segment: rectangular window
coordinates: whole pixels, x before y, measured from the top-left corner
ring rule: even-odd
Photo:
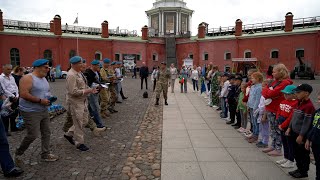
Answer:
[[[115,56],[115,61],[119,61],[120,59],[120,54],[116,53]]]
[[[209,58],[209,54],[208,53],[204,53],[203,61],[204,60],[206,60],[206,62]]]
[[[136,60],[141,60],[141,58],[140,54],[137,54],[136,56]]]
[[[192,59],[193,59],[193,54],[189,54],[189,58]]]
[[[279,52],[277,51],[272,51],[271,54],[271,58],[274,58],[275,59],[279,57]]]

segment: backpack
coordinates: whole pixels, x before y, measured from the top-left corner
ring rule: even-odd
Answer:
[[[143,94],[143,98],[148,98],[148,92],[146,90]]]

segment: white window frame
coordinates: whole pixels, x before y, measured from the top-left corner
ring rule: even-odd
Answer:
[[[204,52],[203,55],[203,59],[204,61],[209,61],[209,53],[208,52]],[[206,53],[208,55],[208,59],[206,60],[205,57]]]
[[[100,55],[100,59],[96,59],[100,61],[102,60],[102,52],[100,51],[96,51],[94,55],[94,59],[95,58],[97,53],[98,54]]]
[[[152,60],[154,61],[158,61],[158,54],[157,53],[153,53],[152,56]],[[155,59],[153,59],[153,57],[155,54]]]
[[[224,60],[231,60],[232,59],[232,55],[230,51],[226,51],[224,54]],[[227,59],[226,57],[227,53],[230,53],[230,59]]]
[[[272,49],[270,52],[270,58],[273,59],[278,59],[279,57],[279,50],[277,49]],[[273,58],[272,55],[273,51],[274,53],[275,51],[278,52],[278,57],[277,58]]]

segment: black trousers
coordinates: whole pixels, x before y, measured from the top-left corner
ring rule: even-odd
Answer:
[[[284,156],[285,158],[293,162],[294,160],[294,147],[295,139],[293,142],[293,138],[290,137],[285,135],[285,131],[281,131],[281,139],[283,144],[283,148]]]
[[[312,149],[316,164],[316,180],[320,180],[320,144],[312,144]]]
[[[295,157],[297,167],[299,171],[303,174],[307,174],[309,169],[310,161],[310,151],[305,149],[305,144],[301,144],[301,145],[296,142],[296,138],[300,135],[299,134],[292,132],[291,135],[292,139],[293,137],[292,141],[294,141],[294,146],[293,144],[294,150],[294,159]]]
[[[145,80],[146,88],[147,90],[148,88],[147,81],[147,77],[141,77],[141,89],[143,89],[143,80]]]
[[[8,132],[9,128],[9,123],[10,125],[11,132],[12,131],[17,131],[16,124],[15,120],[18,114],[18,110],[14,110],[16,111],[9,116],[7,117],[2,117],[2,119],[5,129],[6,132]]]
[[[121,87],[120,94],[123,100],[125,97],[123,93],[123,89]]]
[[[154,78],[153,85],[153,91],[155,91],[156,85],[157,80],[155,79]]]
[[[229,101],[228,99],[229,110],[230,114],[230,118],[232,123],[235,122],[235,118],[237,113],[236,112],[237,105],[235,101]],[[239,118],[237,114],[237,118],[239,122]]]

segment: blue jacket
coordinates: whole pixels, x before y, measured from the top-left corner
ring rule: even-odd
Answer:
[[[254,109],[252,110],[256,110],[257,109],[260,102],[260,100],[262,93],[262,84],[260,83],[258,84],[252,85],[250,89],[248,103],[247,102],[248,107]]]

